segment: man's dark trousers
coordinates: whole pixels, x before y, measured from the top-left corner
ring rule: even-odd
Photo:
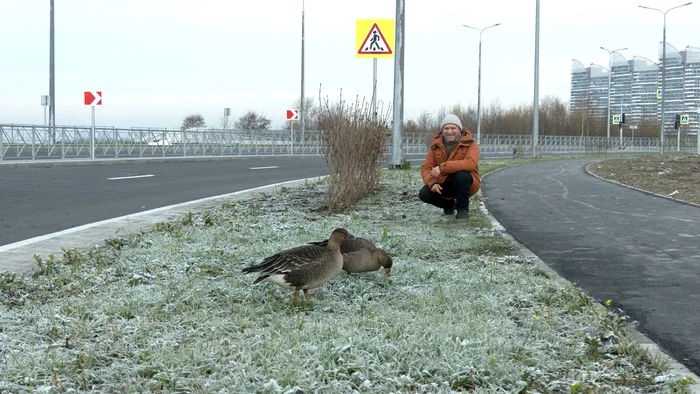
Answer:
[[[457,211],[469,211],[469,192],[473,183],[473,177],[469,171],[459,171],[447,179],[444,183],[440,184],[443,187],[442,194],[438,194],[431,191],[427,185],[423,186],[419,193],[419,198],[424,202],[442,208],[446,210],[450,210],[454,207]]]

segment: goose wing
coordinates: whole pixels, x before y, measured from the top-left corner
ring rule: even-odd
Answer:
[[[266,257],[261,264],[256,265],[245,268],[241,271],[245,273],[256,272],[267,275],[285,273],[314,262],[323,258],[326,248],[315,245],[304,245],[294,248],[282,251],[270,256]]]

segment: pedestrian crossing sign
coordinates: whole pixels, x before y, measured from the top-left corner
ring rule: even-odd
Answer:
[[[662,97],[662,89],[660,88],[658,88],[656,92],[656,95],[657,99],[661,99]]]
[[[612,124],[616,125],[620,124],[621,118],[621,116],[619,115],[613,115],[612,120]]]
[[[690,123],[689,120],[689,115],[687,114],[681,114],[680,119],[680,124],[683,125],[687,125]]]
[[[394,34],[394,28],[395,24],[393,19],[380,19],[376,20],[370,19],[358,19],[356,22],[356,57],[361,58],[393,58]]]

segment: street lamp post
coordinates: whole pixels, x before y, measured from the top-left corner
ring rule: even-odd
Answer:
[[[533,158],[538,158],[539,116],[539,54],[540,10],[540,0],[536,0],[535,34],[534,70],[533,109],[532,146],[532,154]]]
[[[304,79],[304,60],[305,50],[304,46],[305,42],[304,31],[304,1],[302,0],[302,16],[301,20],[302,24],[301,35],[301,89],[300,112],[299,116],[300,122],[300,129],[301,137],[300,142],[301,152],[303,155],[304,149],[304,143],[305,121],[305,102]]]
[[[50,57],[49,74],[50,74],[48,103],[49,107],[49,122],[51,138],[51,144],[55,143],[55,108],[56,104],[55,83],[55,53],[54,39],[55,41],[54,32],[54,0],[50,0]]]
[[[659,9],[640,5],[638,6],[641,8],[659,11],[663,14],[664,18],[663,29],[662,54],[662,72],[661,95],[661,115],[660,138],[660,153],[664,154],[664,131],[665,109],[665,99],[666,95],[665,88],[665,83],[666,67],[665,63],[666,59],[666,14],[671,10],[692,4],[692,1],[684,4],[669,8],[665,12]]]
[[[601,46],[600,48],[608,52],[609,54],[608,82],[608,95],[607,118],[607,139],[610,140],[611,118],[611,83],[612,63],[611,59],[612,53],[628,49],[629,48],[624,48],[613,50],[609,50]]]
[[[466,25],[462,26],[479,31],[479,45],[478,68],[478,87],[477,110],[477,144],[480,144],[480,136],[481,126],[480,128],[481,120],[481,64],[482,42],[482,35],[483,31],[489,28],[498,26],[501,24],[499,23],[480,29]]]

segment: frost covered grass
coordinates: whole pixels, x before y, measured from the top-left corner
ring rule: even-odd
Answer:
[[[82,253],[69,248],[62,257],[40,261],[36,276],[23,278],[5,273],[0,279],[2,310],[0,318],[0,389],[10,392],[245,392],[268,393],[352,392],[371,393],[410,392],[670,392],[683,387],[683,382],[665,372],[665,361],[649,356],[624,332],[625,319],[609,303],[603,308],[576,287],[553,280],[514,250],[478,209],[479,199],[473,200],[470,220],[459,221],[441,216],[441,211],[420,202],[416,196],[421,184],[418,170],[384,170],[380,190],[343,214],[327,214],[327,184],[318,183],[219,207],[206,212],[187,214],[176,221],[158,224],[154,231],[106,241],[105,247]],[[254,276],[240,273],[241,269],[283,249],[327,238],[335,227],[345,227],[356,235],[373,240],[393,256],[394,265],[390,279],[381,270],[347,277],[344,272],[325,285],[310,292],[313,301],[291,304],[292,291],[270,284],[251,286]],[[482,161],[483,173],[511,162]]]

